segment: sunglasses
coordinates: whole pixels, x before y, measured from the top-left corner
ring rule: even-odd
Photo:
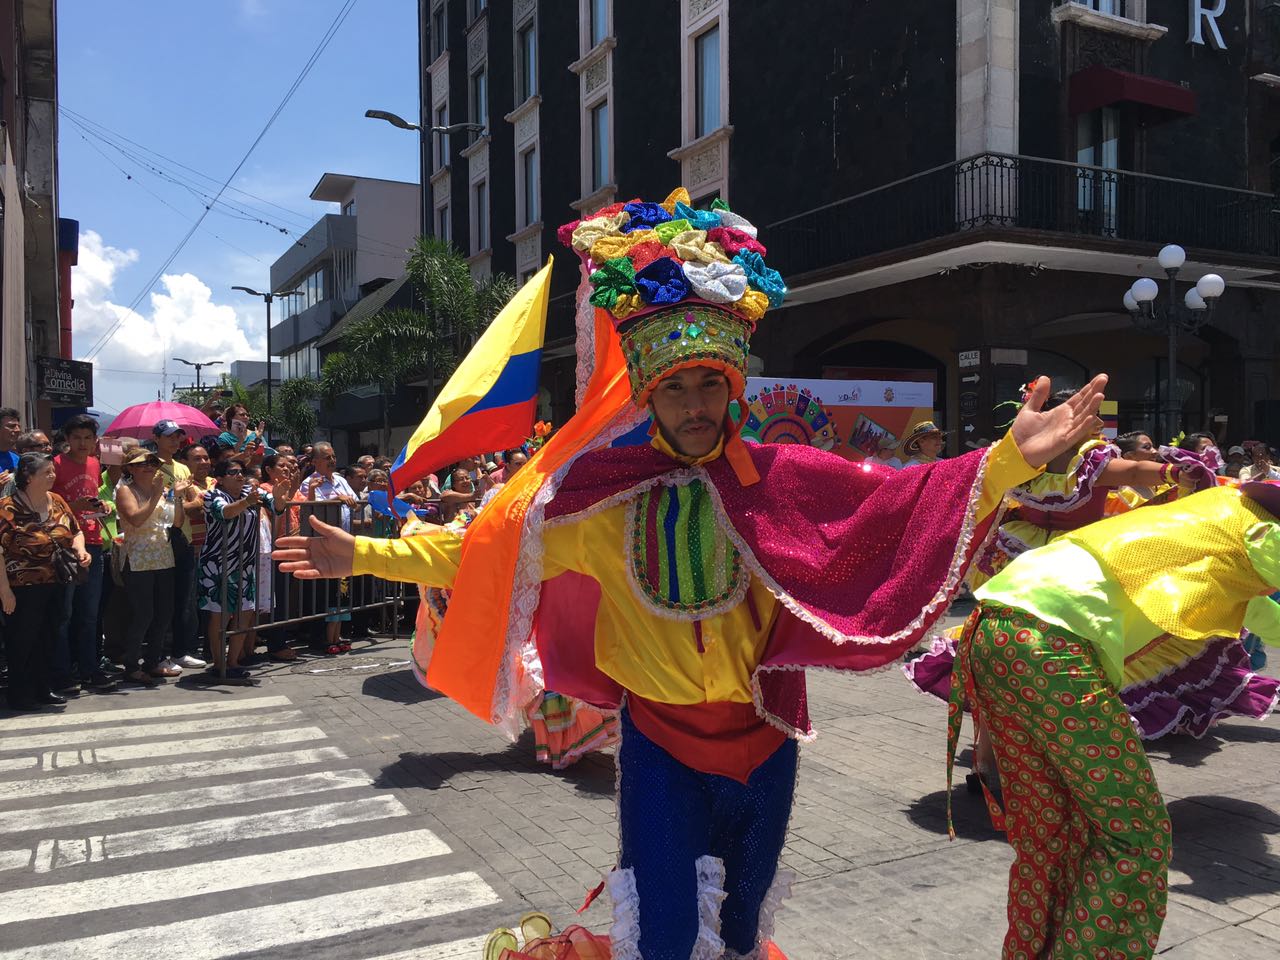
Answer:
[[[244,476],[244,472],[241,470],[228,470],[225,474],[225,476],[232,477],[240,477]]]

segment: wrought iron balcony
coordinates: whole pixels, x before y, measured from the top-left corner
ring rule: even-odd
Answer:
[[[1273,195],[1119,170],[1023,156],[986,154],[947,164],[772,224],[762,232],[768,241],[771,263],[787,277],[823,270],[946,237],[967,242],[980,234],[1035,243],[1052,243],[1057,235],[1150,247],[1173,237],[1190,250],[1216,252],[1219,256],[1280,257],[1280,199]]]

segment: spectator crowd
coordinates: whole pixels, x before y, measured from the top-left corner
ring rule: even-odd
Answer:
[[[404,520],[387,506],[392,460],[369,453],[340,468],[331,443],[268,446],[263,423],[251,430],[249,412],[240,404],[216,412],[219,431],[194,438],[176,420],[159,420],[144,438],[100,437],[98,421],[87,415],[72,416],[56,431],[24,430],[17,410],[0,408],[0,661],[9,709],[23,711],[52,706],[87,692],[108,693],[126,686],[149,687],[208,669],[242,680],[263,663],[294,661],[306,647],[321,655],[339,655],[369,635],[381,593],[353,598],[349,582],[316,584],[306,598],[299,584],[275,571],[269,555],[276,537],[305,530],[310,512],[356,533],[396,537]],[[519,449],[468,459],[397,494],[400,510],[415,522],[465,522],[527,456]]]

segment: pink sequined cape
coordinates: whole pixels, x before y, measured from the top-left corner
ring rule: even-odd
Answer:
[[[747,445],[762,482],[743,488],[724,457],[699,467],[687,467],[649,446],[601,450],[584,455],[570,469],[546,507],[546,524],[569,522],[628,499],[657,484],[681,485],[700,478],[711,492],[722,531],[733,541],[748,567],[781,602],[781,610],[752,683],[758,712],[772,723],[799,737],[810,734],[803,677],[805,668],[863,671],[888,666],[903,656],[946,611],[969,563],[989,532],[993,517],[976,518],[987,454],[983,451],[902,471],[854,463],[805,445]],[[543,583],[535,630],[546,687],[604,707],[617,706],[623,691],[594,666],[594,623],[600,595],[598,583],[580,574],[566,574]]]

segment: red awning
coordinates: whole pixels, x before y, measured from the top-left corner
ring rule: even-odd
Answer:
[[[1142,108],[1151,123],[1197,114],[1197,99],[1194,92],[1180,85],[1167,81],[1102,66],[1092,66],[1072,75],[1069,80],[1068,108],[1072,116],[1119,104],[1135,104]]]

